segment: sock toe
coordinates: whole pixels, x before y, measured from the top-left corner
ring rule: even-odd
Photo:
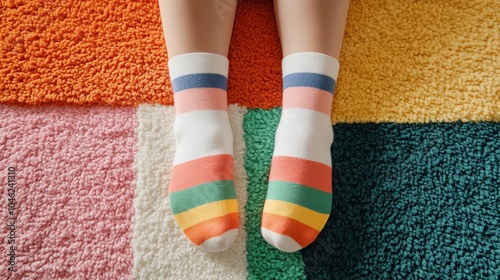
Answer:
[[[208,252],[219,252],[227,250],[235,240],[237,236],[238,232],[238,229],[234,229],[226,232],[220,236],[214,237],[207,240],[199,246],[202,249]]]
[[[261,233],[266,242],[280,250],[286,252],[295,252],[301,249],[303,248],[294,240],[288,236],[277,233],[274,232],[264,228],[261,228]]]

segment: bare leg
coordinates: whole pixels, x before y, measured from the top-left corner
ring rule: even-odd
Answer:
[[[275,10],[283,52],[283,56],[299,52],[314,52],[323,53],[339,59],[341,46],[346,23],[349,0],[275,0]]]
[[[174,131],[176,147],[169,190],[170,207],[180,228],[192,243],[209,252],[225,251],[235,240],[240,224],[234,182],[233,138],[227,111],[227,89],[228,63],[227,56],[231,35],[237,0],[160,0],[160,6],[164,31],[169,58],[169,73],[174,93],[175,118]]]
[[[227,57],[233,26],[236,9],[237,0],[159,0],[163,27],[168,52],[170,58],[180,54],[198,52],[205,52],[219,54]]]
[[[283,78],[283,97],[282,112],[276,135],[267,196],[263,211],[261,227],[262,236],[270,244],[283,251],[290,252],[300,250],[313,242],[325,225],[331,211],[332,193],[331,178],[332,174],[330,149],[333,139],[333,134],[330,117],[334,90],[339,68],[339,59],[349,0],[275,0],[275,8],[284,57],[282,62]]]

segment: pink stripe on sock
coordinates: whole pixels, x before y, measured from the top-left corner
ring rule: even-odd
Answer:
[[[294,157],[274,156],[272,159],[269,181],[284,181],[303,185],[326,192],[331,193],[332,189],[331,185],[332,179],[332,168],[321,163]]]
[[[137,141],[135,130],[138,126],[135,107],[97,107],[45,106],[28,108],[0,105],[2,120],[0,135],[5,136],[1,145],[0,167],[5,179],[8,166],[15,167],[17,187],[16,194],[16,269],[14,279],[130,279],[133,261],[131,224],[135,184],[133,164]],[[0,279],[8,273],[6,260],[0,263]],[[6,204],[0,213],[1,220],[7,222]],[[8,237],[8,227],[2,226],[0,232],[3,237]],[[6,191],[1,199],[7,198]]]
[[[225,90],[217,88],[193,88],[180,91],[174,94],[174,99],[176,115],[192,111],[199,110],[220,110],[227,111],[227,93]]]
[[[172,172],[171,183],[169,191],[174,192],[199,185],[205,183],[223,180],[234,180],[234,161],[233,156],[226,154],[205,157],[173,166]]]
[[[314,110],[325,114],[329,116],[331,115],[331,108],[333,99],[333,95],[329,92],[315,88],[307,87],[290,87],[285,89],[283,93],[283,109],[294,108],[300,108]]]

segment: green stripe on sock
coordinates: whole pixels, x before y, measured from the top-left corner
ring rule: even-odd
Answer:
[[[217,201],[229,199],[236,199],[236,194],[233,181],[227,180],[217,181],[203,184],[180,191],[170,193],[170,203],[173,214],[177,214],[198,206]]]
[[[310,209],[317,212],[330,215],[332,198],[332,194],[302,185],[283,181],[270,181],[266,199],[278,200],[293,203]]]

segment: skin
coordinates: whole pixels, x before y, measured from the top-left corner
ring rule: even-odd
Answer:
[[[195,52],[206,52],[220,54],[227,57],[233,26],[237,3],[237,0],[160,0],[160,7],[164,33],[169,57],[173,57],[180,54]],[[283,52],[283,56],[299,52],[317,52],[326,54],[339,59],[342,42],[347,16],[349,0],[274,0],[276,18]]]
[[[160,0],[159,2],[164,33],[169,57],[173,57],[180,54],[196,52],[206,52],[219,54],[227,57],[233,26],[237,2],[236,0]]]
[[[325,54],[339,59],[342,42],[346,23],[349,0],[275,0],[274,3],[276,18],[283,52],[283,56],[299,52],[316,52]]]

